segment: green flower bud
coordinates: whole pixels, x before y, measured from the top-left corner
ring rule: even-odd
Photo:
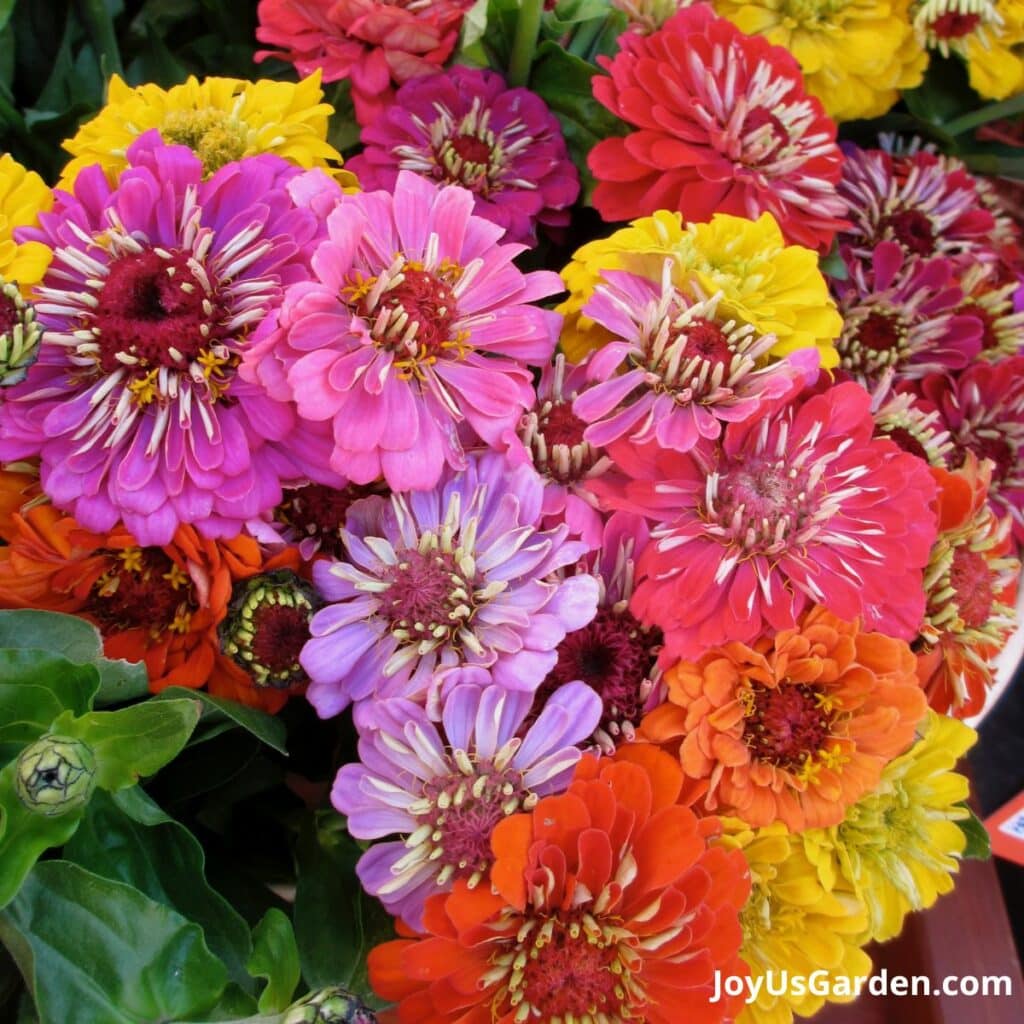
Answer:
[[[34,363],[37,356],[42,329],[36,319],[34,307],[23,299],[17,286],[4,280],[0,275],[0,387],[12,386],[24,379],[30,366]]]
[[[21,751],[15,766],[15,786],[17,794],[24,805],[32,811],[48,816],[58,816],[87,803],[95,786],[96,763],[92,747],[78,739],[54,735],[45,735]]]
[[[327,988],[311,994],[293,1005],[286,1013],[283,1024],[376,1024],[377,1018],[375,1013],[364,1005],[359,999],[343,988],[335,986]]]

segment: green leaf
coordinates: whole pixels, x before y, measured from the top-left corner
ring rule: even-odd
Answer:
[[[247,966],[250,973],[255,977],[265,978],[268,983],[259,998],[258,1009],[262,1013],[283,1011],[290,1003],[300,979],[300,968],[299,955],[292,924],[282,911],[272,907],[253,930],[253,952]]]
[[[17,0],[0,0],[0,30],[3,30],[7,25],[16,5]]]
[[[297,883],[294,918],[303,976],[310,988],[342,985],[371,1005],[380,1006],[368,982],[366,957],[373,947],[394,937],[393,921],[378,901],[365,893],[355,873],[355,865],[362,851],[343,828],[343,821],[335,812],[327,812],[318,822],[311,817],[304,823],[297,847]]]
[[[848,277],[847,267],[840,254],[838,244],[834,242],[829,252],[819,260],[819,268],[822,274],[826,275],[837,281],[845,281]]]
[[[986,860],[991,857],[991,842],[990,837],[984,825],[965,802],[959,805],[968,810],[968,816],[958,821],[957,824],[966,837],[967,843],[962,855],[964,858]]]
[[[931,60],[923,82],[919,87],[902,92],[903,99],[911,113],[920,120],[945,128],[958,117],[976,106],[977,97],[968,84],[966,72],[963,62],[954,58],[940,58],[936,53]]]
[[[53,724],[53,732],[83,740],[92,747],[97,763],[97,786],[109,790],[121,789],[135,784],[140,778],[152,775],[171,760],[182,750],[199,719],[201,703],[194,699],[170,700],[152,700],[116,711],[92,712],[75,719],[67,712]]]
[[[266,713],[230,700],[219,698],[202,691],[195,691],[180,687],[169,687],[161,692],[153,701],[188,697],[203,703],[202,718],[203,723],[228,721],[242,728],[279,753],[287,754],[285,726],[281,720]]]
[[[102,878],[64,860],[37,864],[14,901],[0,915],[0,939],[9,947],[34,997],[41,1024],[153,1024],[160,1022],[198,1019],[218,1001],[226,985],[227,969],[207,948],[200,927],[129,886]]]
[[[209,949],[223,961],[231,977],[251,998],[257,989],[246,966],[253,949],[247,923],[205,879],[205,856],[201,845],[186,828],[166,815],[138,786],[113,794],[95,793],[81,825],[64,850],[65,858],[103,877],[129,884],[152,899],[176,911],[202,927]]]
[[[552,10],[545,12],[545,29],[556,35],[560,35],[579,23],[594,20],[603,20],[610,12],[610,5],[607,0],[559,0]]]

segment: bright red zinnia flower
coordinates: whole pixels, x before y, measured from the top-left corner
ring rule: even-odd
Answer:
[[[599,58],[611,76],[594,78],[594,97],[637,130],[626,137],[604,139],[594,147],[587,162],[598,181],[593,203],[606,221],[628,220],[666,209],[681,211],[689,222],[708,221],[715,212],[754,218],[769,211],[779,223],[788,242],[826,250],[836,231],[844,226],[845,203],[834,193],[841,174],[842,155],[836,144],[836,125],[825,115],[819,100],[806,95],[799,66],[790,53],[758,36],[747,36],[726,19],[718,18],[706,4],[699,4],[680,11],[651,35],[623,34],[616,58]]]

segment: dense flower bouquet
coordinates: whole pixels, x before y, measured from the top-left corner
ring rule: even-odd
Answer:
[[[1024,7],[1016,0],[753,2],[260,0],[256,31],[226,3],[213,33],[174,53],[174,16],[140,3],[128,30],[103,3],[69,6],[62,54],[36,106],[11,103],[32,67],[0,84],[14,152],[0,158],[0,697],[0,998],[41,1024],[178,1021],[624,1024],[628,1021],[781,1024],[857,994],[873,968],[865,949],[952,889],[959,859],[985,852],[958,764],[993,681],[993,661],[1012,630],[1024,517],[1024,271],[1015,187],[1024,89]],[[69,66],[105,86],[105,104],[45,114]],[[22,44],[40,14],[5,4],[0,31]],[[772,973],[827,976],[828,990],[762,985]],[[211,75],[245,58],[271,77]],[[136,61],[122,65],[123,32],[143,38]]]

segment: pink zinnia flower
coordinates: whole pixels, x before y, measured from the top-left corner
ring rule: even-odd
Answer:
[[[446,699],[440,728],[414,703],[396,698],[360,707],[357,716],[360,762],[341,767],[332,790],[332,804],[347,817],[350,834],[366,841],[401,834],[404,838],[371,846],[360,859],[356,870],[366,891],[380,898],[388,910],[415,928],[421,925],[424,901],[433,893],[449,891],[456,879],[466,878],[471,889],[487,880],[493,859],[490,842],[493,827],[511,814],[534,807],[540,797],[565,790],[582,753],[577,745],[592,733],[600,714],[600,703],[595,693],[582,682],[571,682],[550,695],[534,722],[524,730],[532,696],[498,687],[457,686]]]
[[[587,370],[591,379],[601,382],[576,398],[572,410],[588,425],[583,438],[592,445],[605,446],[625,436],[638,445],[653,442],[685,453],[704,439],[717,440],[726,422],[739,422],[761,411],[764,401],[780,399],[814,383],[819,370],[819,353],[813,348],[798,350],[779,362],[766,362],[767,353],[778,342],[775,334],[760,334],[751,326],[723,316],[717,312],[722,293],[693,302],[672,285],[673,260],[666,260],[660,285],[645,278],[622,271],[606,271],[582,313],[611,332],[612,340],[592,356]]]
[[[512,262],[524,247],[498,244],[503,229],[473,214],[473,194],[457,186],[438,187],[410,172],[400,172],[394,195],[380,191],[344,196],[326,222],[328,237],[313,257],[313,279],[287,290],[277,330],[250,351],[242,375],[259,380],[278,398],[294,401],[305,421],[330,423],[335,438],[330,467],[354,483],[366,485],[382,475],[393,490],[428,489],[437,482],[446,464],[456,470],[466,464],[461,435],[503,449],[523,412],[534,404],[530,364],[543,365],[551,358],[561,320],[557,314],[525,304],[560,291],[561,280],[552,272],[521,273]]]
[[[536,225],[565,226],[569,221],[568,209],[579,195],[579,176],[569,157],[558,120],[539,97],[525,88],[507,88],[501,76],[492,71],[456,66],[442,73],[408,82],[399,89],[393,104],[362,132],[363,151],[346,164],[367,191],[376,188],[393,189],[400,170],[407,169],[434,181],[461,185],[475,194],[474,212],[505,228],[507,241],[531,243],[536,239]]]
[[[309,195],[339,190],[320,171],[302,172],[277,157],[264,155],[229,164],[204,181],[201,161],[186,147],[164,145],[155,131],[143,135],[128,149],[129,167],[112,187],[98,165],[81,171],[73,195],[58,191],[54,209],[22,236],[51,246],[55,257],[37,293],[36,312],[45,331],[38,360],[22,383],[6,392],[0,416],[0,460],[40,456],[43,488],[56,505],[71,512],[83,527],[102,533],[121,520],[142,545],[167,545],[180,524],[192,524],[207,537],[234,537],[245,522],[280,502],[283,482],[338,480],[327,468],[330,438],[320,426],[299,420],[291,403],[271,399],[262,387],[240,378],[236,370],[253,330],[281,301],[282,287],[309,276],[309,255],[319,235],[318,216],[304,204]]]
[[[921,573],[937,530],[931,503],[936,488],[925,462],[875,437],[868,393],[852,381],[727,428],[719,445],[706,442],[685,455],[651,446],[636,448],[622,441],[612,447],[613,458],[632,479],[613,490],[606,475],[594,485],[616,505],[650,516],[657,523],[639,564],[641,578],[630,607],[641,621],[658,625],[666,633],[663,663],[696,658],[714,644],[754,641],[765,627],[791,629],[804,609],[818,602],[847,622],[860,618],[865,627],[907,640],[916,636],[925,604]]]
[[[825,114],[819,100],[806,94],[800,69],[792,54],[758,36],[747,36],[726,19],[717,17],[705,3],[682,10],[649,36],[629,32],[620,37],[620,50],[614,58],[598,58],[611,75],[593,79],[594,97],[637,130],[626,137],[599,141],[587,161],[598,182],[592,201],[605,220],[629,220],[665,209],[681,211],[690,222],[708,221],[717,212],[755,219],[766,211],[776,217],[788,242],[826,250],[837,230],[846,224],[844,203],[834,193],[841,171],[841,153],[836,144],[836,126]]]
[[[897,379],[919,379],[930,373],[963,369],[981,350],[982,326],[979,316],[960,314],[964,295],[957,281],[956,266],[950,259],[909,256],[896,241],[883,241],[875,245],[869,260],[859,260],[847,249],[844,255],[849,277],[831,282],[845,326],[836,344],[840,357],[840,366],[866,385],[879,382],[883,374],[891,368]]]
[[[322,69],[324,83],[350,79],[357,120],[362,124],[371,124],[394,96],[392,85],[437,72],[450,55],[456,43],[463,16],[474,0],[259,0],[257,39],[278,49],[256,52],[256,62],[272,57],[292,62],[303,77]]]

